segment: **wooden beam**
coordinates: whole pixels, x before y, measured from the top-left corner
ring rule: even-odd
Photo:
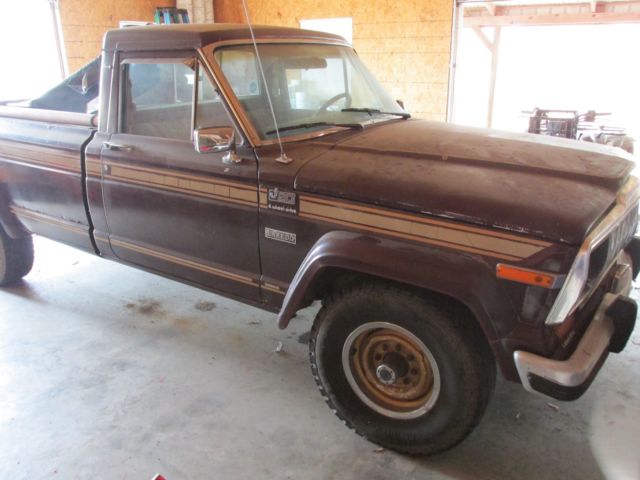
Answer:
[[[491,58],[492,62],[491,67],[491,72],[489,88],[488,110],[487,115],[487,127],[491,129],[493,122],[493,116],[495,100],[495,94],[499,51],[501,28],[500,26],[495,26],[494,31],[493,40],[491,50]]]
[[[50,1],[51,16],[56,45],[60,75],[60,80],[66,78],[68,71],[67,62],[64,49],[62,33],[60,30],[61,25],[60,22],[58,6],[57,2]]]
[[[480,39],[489,51],[493,51],[493,43],[489,40],[480,27],[474,26],[472,28],[475,33]]]
[[[491,67],[489,83],[489,91],[487,111],[487,127],[492,128],[493,116],[497,73],[501,28],[500,26],[493,27],[493,36],[492,40],[489,40],[484,31],[478,26],[470,27],[489,51],[491,56]]]
[[[551,25],[622,23],[640,23],[640,0],[613,1],[591,0],[584,0],[579,3],[541,3],[515,5],[511,4],[497,6],[493,3],[469,5],[464,8],[464,26],[476,27],[509,26]]]
[[[460,33],[462,29],[463,10],[456,1],[453,5],[451,44],[450,53],[449,73],[447,93],[447,101],[446,122],[451,122],[454,118],[454,108],[455,86],[457,70],[458,50],[458,46],[460,39]]]
[[[464,27],[527,26],[564,25],[609,24],[632,23],[640,23],[640,13],[632,12],[625,12],[615,13],[605,12],[603,13],[589,13],[538,15],[515,15],[477,16],[465,16],[464,21]]]
[[[494,16],[496,13],[496,7],[494,3],[492,2],[488,2],[483,4],[484,8],[486,8],[488,12],[491,16]]]

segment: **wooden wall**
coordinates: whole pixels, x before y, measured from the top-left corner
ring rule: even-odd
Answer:
[[[402,0],[393,2],[379,0],[247,0],[252,20],[256,24],[281,25],[299,27],[300,19],[342,17],[348,16],[353,18],[353,43],[360,56],[393,96],[404,100],[407,108],[417,117],[439,120],[446,120],[452,16],[452,0]],[[152,20],[156,5],[175,6],[175,0],[112,0],[108,1],[58,0],[69,71],[73,72],[99,54],[103,35],[106,30],[117,27],[120,20]],[[244,16],[240,0],[212,0],[216,22],[244,23]]]
[[[298,27],[300,19],[342,17],[353,17],[353,43],[360,56],[386,88],[396,98],[403,99],[408,110],[417,117],[444,121],[446,116],[453,0],[401,0],[394,2],[383,0],[247,0],[252,22],[256,24],[291,26]],[[213,0],[215,22],[244,22],[244,16],[240,0]]]
[[[118,28],[119,20],[153,21],[155,6],[175,6],[175,0],[111,0],[107,1],[85,0],[58,0],[62,30],[69,69],[69,73],[74,72],[100,53],[104,33],[111,28]]]

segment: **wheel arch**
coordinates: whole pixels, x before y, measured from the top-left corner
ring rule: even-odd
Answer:
[[[457,302],[470,312],[482,330],[488,343],[496,341],[510,331],[517,314],[502,292],[496,280],[494,267],[481,257],[463,252],[451,251],[435,247],[415,244],[359,233],[343,231],[334,231],[324,234],[309,252],[301,264],[289,287],[278,317],[279,328],[286,328],[298,310],[307,306],[314,300],[327,295],[343,282],[348,282],[352,279],[369,278],[393,282],[424,292]]]

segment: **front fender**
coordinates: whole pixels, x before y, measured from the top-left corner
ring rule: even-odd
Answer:
[[[304,305],[305,292],[312,286],[315,279],[327,268],[338,268],[399,282],[439,293],[453,298],[464,304],[475,316],[489,341],[503,337],[512,329],[518,315],[497,282],[495,275],[495,265],[481,256],[378,237],[369,234],[341,231],[333,231],[322,236],[309,252],[301,264],[288,289],[278,319],[279,328],[285,328],[298,309]]]

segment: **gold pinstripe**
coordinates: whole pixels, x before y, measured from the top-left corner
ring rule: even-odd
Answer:
[[[208,177],[176,172],[166,169],[158,169],[120,164],[110,163],[110,173],[105,174],[105,178],[110,178],[139,185],[195,195],[250,206],[257,206],[257,188],[240,183],[221,180]]]
[[[80,173],[80,156],[78,152],[67,152],[61,149],[29,144],[23,144],[16,142],[9,142],[0,140],[0,156],[3,156],[5,160],[31,164],[38,166],[60,169],[76,173]]]
[[[284,293],[283,289],[276,285],[271,284],[267,282],[263,282],[262,284],[262,288],[264,288],[264,289],[275,293],[284,294]]]
[[[150,167],[110,161],[108,165],[112,167],[119,167],[142,172],[146,172],[152,174],[163,174],[182,179],[202,180],[206,180],[210,183],[235,187],[255,191],[257,190],[256,186],[252,186],[237,182],[204,176],[200,174],[193,174],[174,170],[174,169]]]
[[[155,249],[113,238],[109,240],[101,236],[100,240],[104,242],[109,242],[113,245],[132,251],[157,258],[168,262],[202,271],[220,277],[235,281],[255,287],[261,287],[267,290],[275,293],[284,294],[283,289],[267,282],[258,283],[257,279],[242,275],[209,265],[204,265],[198,261],[195,261]]]
[[[420,216],[378,208],[368,207],[342,201],[331,200],[307,195],[299,195],[299,217],[346,226],[425,243],[512,261],[518,261],[535,254],[552,244],[551,243],[535,239],[519,237],[514,235],[438,220],[430,219]],[[260,207],[267,207],[267,189],[259,188]]]
[[[353,204],[343,201],[338,201],[306,195],[302,195],[301,200],[337,207],[344,209],[373,213],[395,218],[405,219],[425,224],[441,226],[457,230],[476,233],[493,237],[506,239],[537,246],[547,247],[553,245],[546,241],[509,234],[477,227],[473,227],[445,221],[428,218],[412,214]]]
[[[304,214],[301,213],[299,216],[310,219],[324,221],[335,224],[342,225],[349,227],[362,229],[373,232],[419,242],[453,249],[470,253],[475,253],[505,260],[516,261],[522,260],[522,257],[516,257],[490,251],[485,251],[464,246],[436,240],[428,240],[416,235],[405,234],[376,227],[364,227],[350,222]]]
[[[423,242],[486,255],[514,260],[525,258],[541,251],[544,247],[497,237],[481,233],[455,229],[436,224],[424,223],[415,219],[410,220],[393,216],[376,214],[365,211],[326,205],[305,199],[300,199],[300,216],[331,222],[337,221],[344,224],[388,234],[394,236],[400,236]]]
[[[85,162],[86,164],[86,170],[87,174],[99,176],[101,176],[102,172],[102,168],[100,160],[96,160],[88,158],[87,158]]]
[[[84,227],[65,220],[64,220],[15,206],[11,206],[10,210],[19,217],[23,217],[40,222],[49,224],[77,234],[87,235],[88,227]]]
[[[267,193],[265,189],[263,192],[262,188],[259,192],[259,198],[260,206],[263,207],[267,207]]]
[[[236,281],[250,286],[259,287],[258,283],[250,277],[239,274],[209,265],[205,265],[200,262],[181,257],[162,251],[156,249],[152,249],[136,244],[117,239],[111,238],[110,242],[113,246],[117,246],[128,250],[137,252],[176,264],[198,270],[220,277]]]
[[[109,244],[109,239],[105,236],[94,231],[93,236],[94,234],[94,239],[98,242]]]

